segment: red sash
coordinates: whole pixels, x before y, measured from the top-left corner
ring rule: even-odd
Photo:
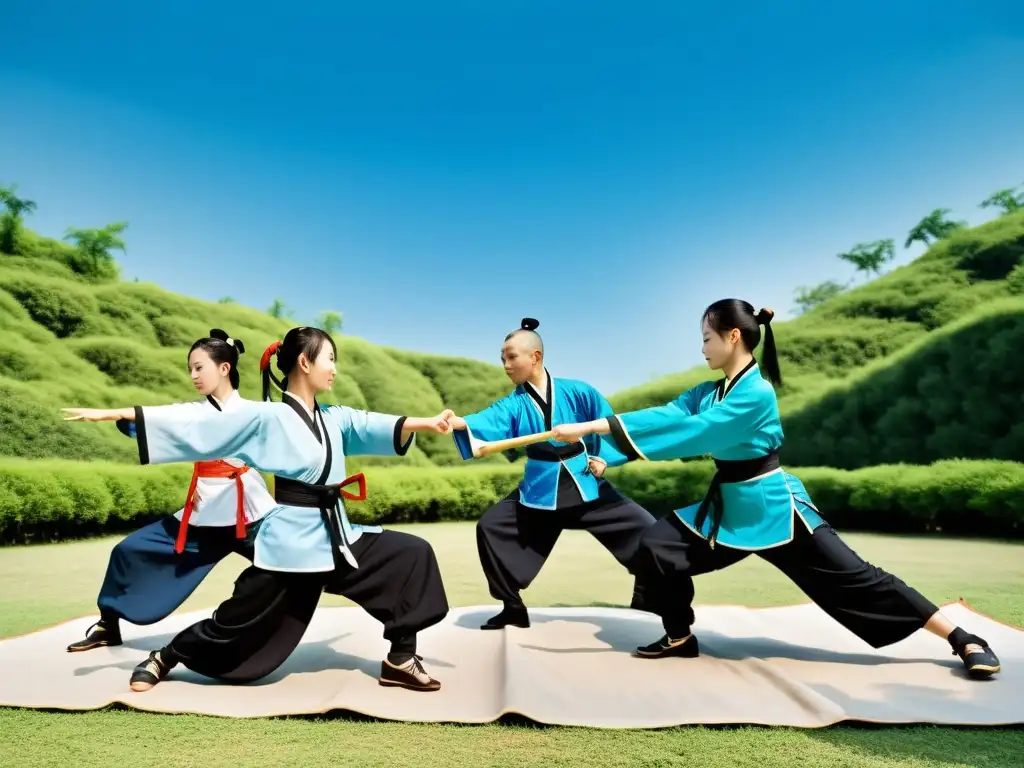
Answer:
[[[184,549],[188,527],[188,523],[195,505],[195,497],[198,479],[203,478],[230,478],[235,480],[237,495],[236,534],[237,539],[245,539],[244,491],[241,475],[248,471],[249,467],[245,465],[238,467],[222,460],[196,462],[187,496],[175,546],[175,552],[180,554]]]

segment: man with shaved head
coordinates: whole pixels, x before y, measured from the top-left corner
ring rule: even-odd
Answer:
[[[641,534],[656,521],[651,514],[621,494],[602,477],[607,463],[598,453],[616,450],[607,443],[591,436],[570,444],[543,442],[527,446],[525,473],[517,488],[485,512],[477,524],[478,553],[493,598],[503,601],[503,610],[483,624],[481,629],[499,629],[507,626],[530,627],[529,614],[520,594],[539,572],[563,529],[588,530],[630,573],[635,573],[634,563]],[[550,377],[544,363],[544,347],[534,318],[523,318],[520,328],[506,335],[500,355],[507,375],[516,386],[514,391],[478,413],[450,419],[456,444],[463,459],[471,459],[480,440],[489,442],[544,432],[559,424],[598,419],[614,414],[603,395],[586,382]],[[642,584],[635,586],[631,607],[644,610]]]

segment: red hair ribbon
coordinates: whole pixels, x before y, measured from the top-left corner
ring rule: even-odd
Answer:
[[[361,501],[366,499],[366,481],[363,473],[358,473],[348,477],[339,484],[339,488],[343,497],[350,500]],[[358,495],[344,490],[345,486],[353,484],[358,482],[359,490]]]
[[[262,355],[260,362],[260,371],[264,370],[269,366],[272,355],[276,353],[282,342],[280,341],[275,341],[269,345]]]

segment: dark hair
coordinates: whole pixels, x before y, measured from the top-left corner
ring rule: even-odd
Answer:
[[[724,299],[707,306],[700,322],[707,320],[709,326],[720,335],[738,328],[744,345],[749,352],[753,353],[761,340],[761,324],[765,327],[763,352],[761,365],[770,381],[777,386],[782,384],[781,374],[771,324],[774,311],[767,309],[756,310],[750,303],[737,299]]]
[[[189,358],[195,349],[203,349],[217,365],[226,363],[230,364],[229,374],[229,382],[236,391],[239,387],[239,376],[238,367],[239,355],[245,352],[245,346],[240,339],[233,339],[224,331],[220,329],[211,329],[209,336],[196,340],[189,351]]]
[[[522,318],[520,328],[513,331],[507,334],[504,341],[507,341],[520,333],[526,332],[531,333],[536,340],[541,350],[543,351],[543,343],[539,333],[535,332],[539,325],[539,321],[533,318]]]
[[[270,386],[272,382],[283,392],[287,389],[288,377],[296,365],[300,354],[304,354],[311,363],[321,352],[325,343],[329,343],[337,356],[337,346],[331,336],[323,330],[313,327],[298,327],[289,330],[282,341],[274,341],[264,352],[260,362],[262,377],[262,395],[264,400],[271,400]],[[275,354],[278,368],[284,376],[279,381],[271,371],[270,360]]]

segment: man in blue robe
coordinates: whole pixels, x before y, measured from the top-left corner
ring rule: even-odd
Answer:
[[[530,627],[528,611],[519,594],[535,579],[563,529],[587,530],[631,573],[636,574],[634,565],[641,534],[656,522],[653,515],[620,493],[602,477],[608,462],[602,455],[614,449],[596,437],[565,444],[542,442],[527,446],[524,476],[516,489],[484,513],[477,525],[478,552],[492,597],[503,602],[503,610],[483,624],[481,629],[499,629],[507,626]],[[472,459],[480,442],[488,442],[541,433],[559,424],[612,416],[612,408],[600,392],[585,382],[551,377],[544,364],[544,351],[536,320],[525,318],[520,328],[505,336],[501,356],[506,373],[516,386],[513,392],[479,412],[450,419],[455,442],[463,459]],[[645,611],[642,584],[635,583],[631,607]]]

